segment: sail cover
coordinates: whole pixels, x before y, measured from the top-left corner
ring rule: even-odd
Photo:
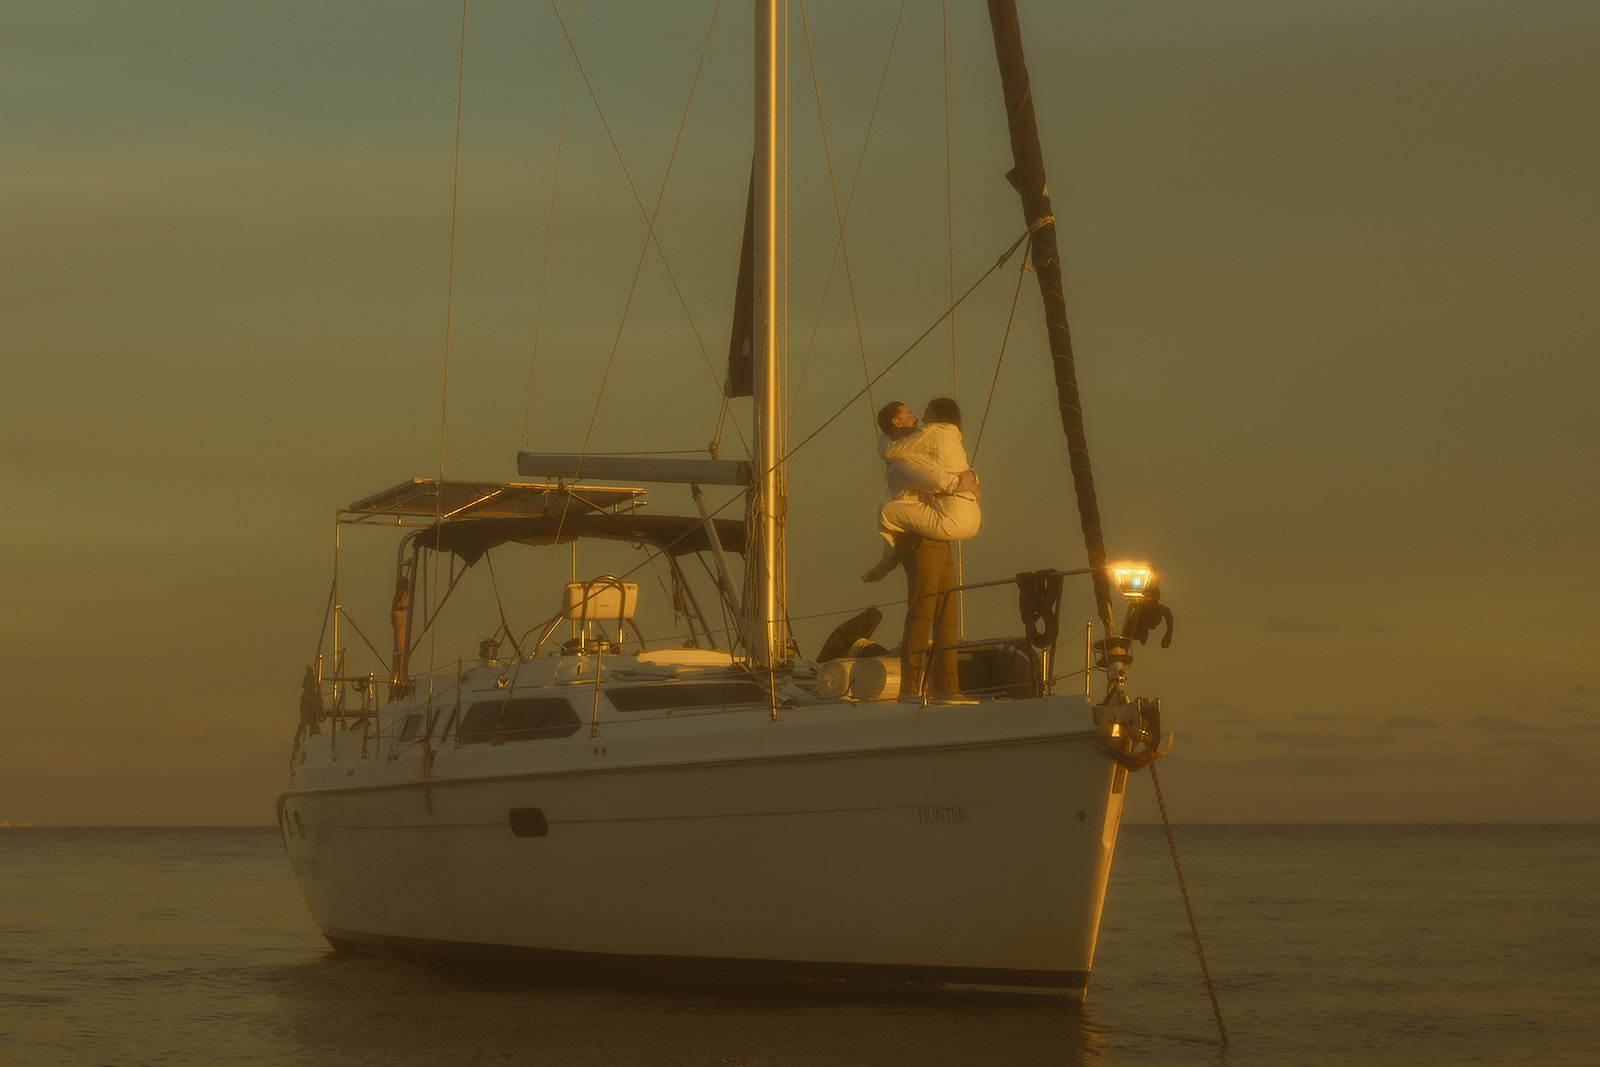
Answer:
[[[352,503],[341,511],[341,522],[395,521],[408,526],[403,520],[446,518],[545,515],[565,510],[571,513],[606,510],[633,504],[643,495],[643,489],[564,484],[451,481],[417,478]]]
[[[746,211],[729,350],[727,374],[724,385],[724,395],[729,398],[753,396],[754,302],[754,166],[752,168]]]
[[[682,516],[618,514],[569,515],[563,520],[560,515],[477,519],[449,522],[422,529],[413,535],[420,546],[455,554],[469,566],[475,564],[489,549],[510,542],[537,545],[565,544],[579,539],[605,539],[652,545],[672,556],[708,551],[710,545],[703,521],[696,517]],[[713,520],[722,550],[742,555],[745,548],[745,525],[741,520]]]

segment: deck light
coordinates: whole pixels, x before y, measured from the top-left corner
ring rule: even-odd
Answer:
[[[1156,581],[1156,572],[1146,563],[1116,563],[1110,567],[1117,589],[1125,598],[1133,600],[1143,599]]]

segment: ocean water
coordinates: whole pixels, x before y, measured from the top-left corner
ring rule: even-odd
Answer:
[[[408,962],[337,956],[321,941],[303,908],[274,829],[0,829],[0,1062],[11,1067],[51,1064],[338,1064],[735,1065],[739,1067],[1014,1064],[1600,1064],[1600,826],[1178,826],[1176,836],[1230,1041],[1221,1047],[1161,828],[1124,828],[1086,1005],[822,999],[797,995],[615,988],[435,969]]]

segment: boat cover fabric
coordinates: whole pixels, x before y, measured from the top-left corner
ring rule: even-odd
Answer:
[[[575,485],[446,481],[417,478],[354,502],[341,512],[342,521],[447,516],[501,517],[521,515],[546,515],[564,508],[570,512],[602,511],[623,506],[643,495],[640,489]]]
[[[587,514],[565,516],[525,516],[451,521],[426,528],[415,533],[419,545],[455,554],[469,566],[474,564],[489,550],[508,541],[534,545],[563,544],[586,538],[616,540],[650,544],[673,556],[709,551],[710,545],[702,520],[692,516]],[[745,524],[742,520],[713,520],[723,550],[743,555],[745,548]]]

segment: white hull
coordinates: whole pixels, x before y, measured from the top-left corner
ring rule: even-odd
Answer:
[[[402,530],[395,567],[389,700],[379,711],[376,678],[348,673],[337,568],[317,660],[305,672],[293,771],[277,812],[293,867],[316,923],[335,945],[422,954],[518,956],[545,967],[743,980],[796,980],[1082,997],[1092,959],[1129,766],[1157,756],[1159,706],[1123,694],[1137,610],[1116,634],[1067,335],[1054,231],[1014,12],[990,3],[1007,100],[1015,170],[1042,293],[1090,568],[958,585],[930,553],[909,593],[904,665],[866,647],[881,614],[838,621],[825,669],[799,660],[788,629],[783,540],[785,442],[777,338],[789,230],[780,228],[778,9],[757,4],[757,137],[725,396],[753,395],[750,461],[717,460],[722,429],[704,461],[633,455],[519,453],[519,472],[555,481],[494,483],[415,479],[342,508],[335,523]],[[434,667],[438,616],[470,569],[501,545],[554,550],[593,542],[596,559],[572,557],[559,611],[539,603],[554,556],[546,557],[524,635],[513,632],[493,567],[478,586],[485,638],[473,670],[422,676],[413,668],[423,635]],[[1101,639],[1092,670],[1105,670],[1106,705],[1053,691],[1062,578],[1094,574]],[[970,592],[1015,598],[1025,638],[967,642],[942,624]],[[579,478],[689,486],[697,515],[643,512],[643,489],[569,484]],[[700,483],[744,488],[743,519],[714,517]],[[925,706],[876,699],[904,683],[907,693],[964,691],[986,699]],[[650,575],[663,586],[654,621],[635,621],[638,587]],[[936,464],[935,490],[964,484],[966,454]],[[1157,604],[1148,569],[1124,595]],[[947,400],[927,415],[960,427],[959,411]],[[353,692],[364,704],[354,728],[344,726]]]
[[[595,738],[588,723],[568,738],[457,746],[442,737],[393,746],[362,760],[359,730],[309,738],[279,808],[287,847],[310,911],[335,944],[425,954],[521,954],[554,967],[838,982],[1083,996],[1120,814],[1125,773],[1095,745],[1094,712],[1084,697],[1056,697],[953,706],[829,703],[785,708],[775,723],[766,708],[679,712],[637,720],[608,713]]]

